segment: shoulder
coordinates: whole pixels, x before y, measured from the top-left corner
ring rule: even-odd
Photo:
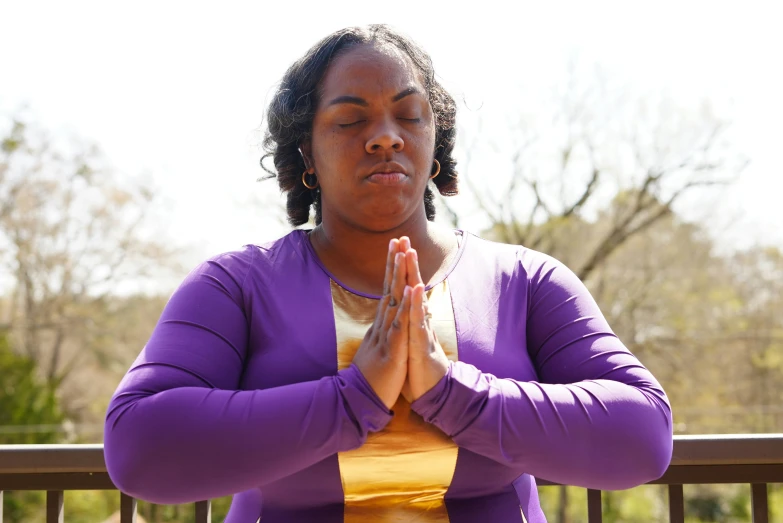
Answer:
[[[462,273],[467,277],[471,277],[481,271],[494,271],[491,277],[499,292],[508,296],[525,296],[529,318],[538,313],[537,318],[562,318],[570,311],[576,316],[591,315],[597,317],[602,317],[595,301],[588,289],[575,272],[559,260],[547,254],[519,245],[512,245],[486,240],[471,234],[466,250],[470,272]]]
[[[292,255],[301,255],[302,240],[305,236],[300,231],[295,230],[280,238],[261,244],[247,244],[238,249],[221,253],[213,256],[202,262],[193,269],[182,284],[200,280],[208,280],[225,284],[241,289],[249,275],[256,273],[268,273],[274,266],[279,264],[280,258],[286,258]]]
[[[508,244],[486,239],[472,233],[464,232],[466,242],[464,256],[469,264],[475,264],[490,268],[502,273],[510,273],[531,283],[537,283],[546,281],[551,278],[554,273],[574,274],[567,266],[555,258],[545,253],[520,245]]]

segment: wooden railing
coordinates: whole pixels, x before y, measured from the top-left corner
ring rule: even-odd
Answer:
[[[752,523],[770,523],[767,493],[769,483],[783,483],[783,434],[765,434],[761,435],[724,435],[676,436],[672,461],[664,476],[650,483],[669,485],[670,523],[684,523],[683,484],[751,484]],[[63,493],[67,490],[116,490],[106,470],[102,445],[0,445],[0,523],[2,523],[2,492],[13,490],[47,491],[47,523],[62,523],[64,519]],[[588,490],[588,523],[602,523],[601,491]],[[130,523],[136,520],[136,500],[121,493],[121,523]],[[210,523],[211,506],[209,501],[201,501],[194,505],[196,523]],[[537,484],[544,486],[554,484],[540,479]]]

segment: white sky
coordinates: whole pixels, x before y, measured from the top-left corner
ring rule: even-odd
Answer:
[[[783,243],[783,221],[779,210],[783,202],[783,161],[780,157],[783,119],[781,51],[783,47],[780,10],[765,3],[673,2],[521,2],[517,1],[443,2],[162,2],[0,1],[0,110],[8,114],[25,104],[36,120],[58,132],[72,132],[98,143],[117,168],[128,173],[147,173],[155,182],[168,209],[157,224],[180,244],[196,245],[190,263],[217,252],[276,237],[286,229],[244,203],[255,194],[277,192],[273,181],[257,185],[259,152],[252,144],[270,91],[288,65],[325,34],[344,26],[385,22],[412,36],[432,55],[438,74],[452,91],[489,118],[513,112],[516,101],[509,90],[524,85],[553,85],[568,59],[576,55],[651,91],[664,90],[685,101],[709,98],[732,113],[734,142],[752,161],[739,182],[717,201],[720,216],[735,223],[726,230],[731,244]],[[484,158],[470,166],[474,173],[492,164],[493,158]],[[491,141],[493,128],[483,130]]]

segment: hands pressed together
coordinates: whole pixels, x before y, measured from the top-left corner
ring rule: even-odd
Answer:
[[[365,336],[353,360],[373,389],[386,406],[391,409],[401,394],[410,402],[415,401],[440,381],[447,371],[449,362],[430,323],[425,288],[419,269],[417,253],[411,246],[407,236],[390,241],[385,274],[383,297],[380,301],[375,319]]]

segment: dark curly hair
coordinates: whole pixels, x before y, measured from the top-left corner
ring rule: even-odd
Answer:
[[[288,220],[294,227],[305,223],[309,220],[310,206],[314,206],[316,224],[321,223],[320,191],[307,189],[302,182],[302,175],[306,167],[299,148],[310,137],[319,95],[318,87],[331,61],[344,51],[360,44],[376,43],[392,46],[405,53],[423,76],[424,84],[435,119],[436,133],[434,154],[441,167],[440,173],[433,181],[442,195],[449,196],[458,194],[456,164],[452,155],[456,131],[455,121],[456,107],[454,100],[435,78],[431,57],[412,40],[383,25],[371,25],[367,27],[353,27],[340,30],[322,39],[287,70],[269,105],[266,115],[267,128],[264,135],[263,146],[265,153],[261,159],[261,167],[270,174],[267,178],[276,177],[281,191],[287,194],[287,208]],[[428,186],[424,195],[425,210],[428,219],[433,220],[435,215],[434,194]],[[276,173],[264,166],[264,160],[271,155]]]

